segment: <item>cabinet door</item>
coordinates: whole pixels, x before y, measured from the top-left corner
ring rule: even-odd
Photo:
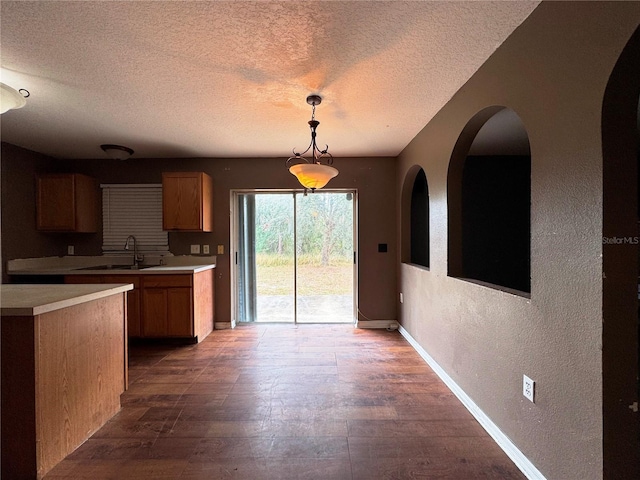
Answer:
[[[193,337],[193,307],[192,305],[193,293],[191,288],[167,288],[167,335],[179,337]]]
[[[197,176],[183,177],[176,177],[172,176],[163,178],[163,228],[166,230],[200,230],[200,180]]]
[[[144,288],[142,291],[142,308],[143,312],[142,321],[142,334],[146,337],[161,337],[167,335],[167,320],[168,316],[167,301],[167,289],[161,288]]]
[[[97,233],[100,219],[101,200],[99,193],[99,189],[95,179],[84,175],[74,174],[75,188],[75,205],[74,205],[76,217],[75,222],[75,232]]]
[[[211,231],[212,227],[212,178],[201,172],[170,172],[163,174],[163,230],[199,231]]]
[[[72,175],[50,175],[37,177],[37,230],[44,230],[73,231],[75,228],[75,205],[74,180]]]
[[[99,216],[97,184],[93,178],[79,174],[53,174],[36,177],[37,230],[48,231],[71,232],[83,232],[90,233],[97,232]]]

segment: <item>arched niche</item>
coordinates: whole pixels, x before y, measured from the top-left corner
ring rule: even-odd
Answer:
[[[427,268],[430,266],[429,206],[429,197],[428,182],[424,170],[417,164],[408,170],[403,184],[401,208],[401,232],[402,238],[401,261]]]
[[[605,91],[602,110],[603,186],[603,260],[603,339],[602,343],[603,379],[603,478],[619,479],[640,478],[640,414],[636,411],[640,395],[638,376],[640,372],[639,307],[638,303],[639,253],[640,190],[639,185],[640,131],[640,28],[633,34],[615,65]]]
[[[527,132],[518,115],[511,109],[501,106],[492,106],[484,109],[471,118],[459,136],[450,161],[447,182],[448,210],[448,275],[482,284],[491,287],[508,290],[528,296],[531,292],[530,267],[531,156]]]

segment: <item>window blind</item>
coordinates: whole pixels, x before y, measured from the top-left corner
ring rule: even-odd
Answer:
[[[106,185],[102,184],[103,239],[102,251],[123,251],[126,240],[130,234],[136,237],[138,250],[147,252],[158,251],[168,251],[168,233],[162,229],[162,184],[116,184]]]

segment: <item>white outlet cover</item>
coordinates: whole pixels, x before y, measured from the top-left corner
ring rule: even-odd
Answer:
[[[190,249],[190,253],[193,254],[199,254],[200,252],[200,245],[198,244],[192,244]]]
[[[535,385],[535,381],[531,379],[527,376],[523,374],[523,396],[529,400],[534,403]]]
[[[210,246],[206,244],[202,245],[202,253],[205,254],[209,254],[210,252]]]

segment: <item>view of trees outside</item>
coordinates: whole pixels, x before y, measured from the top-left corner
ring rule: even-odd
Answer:
[[[297,229],[298,295],[353,295],[353,194],[316,192],[304,196],[300,194],[296,195]],[[293,292],[294,232],[294,211],[293,194],[257,194],[255,208],[255,240],[258,295],[285,295]]]

